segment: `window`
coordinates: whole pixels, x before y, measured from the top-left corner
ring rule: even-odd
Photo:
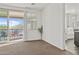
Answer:
[[[7,17],[8,15],[8,11],[5,9],[0,9],[0,17]]]
[[[23,32],[24,20],[23,21],[24,16],[24,12],[18,11],[9,10],[5,9],[0,9],[0,42],[3,41],[9,41],[7,40],[11,41],[12,40],[23,39]]]
[[[76,21],[76,15],[74,14],[66,14],[67,22],[67,27],[73,27],[73,29]]]
[[[0,42],[6,41],[7,40],[8,32],[7,28],[8,29],[7,19],[8,21],[7,15],[8,17],[8,11],[4,9],[0,9]]]
[[[9,11],[9,37],[13,39],[9,39],[12,40],[23,39],[23,32],[24,20],[23,21],[24,13],[23,12],[13,11]]]
[[[28,30],[36,30],[37,28],[37,14],[33,12],[27,12],[27,16],[26,14],[27,20],[27,26]]]

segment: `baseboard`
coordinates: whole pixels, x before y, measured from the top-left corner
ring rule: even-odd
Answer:
[[[48,43],[49,44],[50,44],[58,49],[65,51],[65,49],[59,47],[53,44],[52,44],[49,42],[45,40],[42,40]]]
[[[41,40],[43,39],[38,39],[32,40],[34,39],[27,39],[29,40],[24,40],[25,42],[28,41],[36,41]]]

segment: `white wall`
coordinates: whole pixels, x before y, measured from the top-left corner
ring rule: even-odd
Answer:
[[[65,13],[64,8],[64,4],[60,4],[56,3],[58,4],[54,3],[56,4],[53,3],[51,4],[49,4],[43,11],[42,17],[43,15],[42,19],[43,17],[43,40],[61,49],[64,49],[64,14],[65,16],[64,11]]]
[[[34,40],[41,40],[41,36],[39,31],[37,30],[30,30],[32,31],[28,31],[27,34],[27,40],[26,38],[27,41]]]
[[[24,33],[24,40],[26,41],[37,40],[41,40],[41,35],[39,31],[38,32],[38,28],[37,30],[28,29],[27,25],[27,19],[26,19],[27,16],[25,14],[25,18],[26,20],[25,20]],[[41,20],[40,11],[38,11],[37,15],[38,13],[37,20],[37,28],[41,27]],[[27,13],[27,12],[26,11],[26,13]]]

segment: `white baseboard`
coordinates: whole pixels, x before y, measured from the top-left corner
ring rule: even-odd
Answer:
[[[49,42],[49,41],[46,40],[42,40],[52,45],[61,50],[65,50],[65,49],[58,46]]]
[[[28,39],[26,40],[22,40],[25,41],[30,41],[39,40],[43,40],[41,39]]]

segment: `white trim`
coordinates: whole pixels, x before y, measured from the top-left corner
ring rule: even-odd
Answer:
[[[65,33],[65,3],[63,3],[63,10],[64,8],[63,13],[64,17],[63,18],[63,47],[65,51],[65,38],[66,40]]]
[[[42,40],[40,39],[30,39],[26,40],[22,40],[25,41],[33,41]]]
[[[56,45],[51,43],[46,40],[42,40],[56,47],[61,50],[66,50],[62,48],[61,48]]]

